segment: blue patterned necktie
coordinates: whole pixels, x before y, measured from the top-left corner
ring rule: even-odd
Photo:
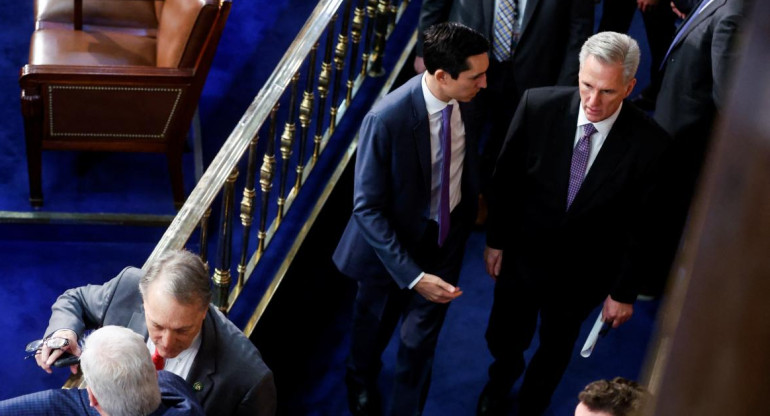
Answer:
[[[518,0],[499,0],[498,9],[494,19],[493,40],[492,48],[494,57],[500,62],[508,60],[511,56],[516,47],[519,37],[518,19],[519,20]]]
[[[571,162],[569,185],[568,189],[567,208],[569,209],[583,182],[588,164],[591,147],[591,141],[590,136],[597,132],[593,124],[589,123],[582,126],[583,133],[573,151]]]
[[[450,183],[451,145],[451,126],[450,124],[453,105],[449,104],[442,111],[441,147],[442,155],[440,185],[439,215],[439,228],[438,245],[442,247],[449,233],[450,225],[450,204],[449,193]]]

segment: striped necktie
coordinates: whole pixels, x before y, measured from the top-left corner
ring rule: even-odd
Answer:
[[[496,59],[501,62],[509,59],[516,47],[519,37],[519,28],[518,23],[519,19],[518,0],[499,0],[498,7],[494,20],[493,39],[493,54]]]

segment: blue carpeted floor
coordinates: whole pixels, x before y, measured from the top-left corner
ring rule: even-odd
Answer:
[[[119,272],[126,265],[142,265],[164,229],[137,227],[11,224],[0,223],[0,328],[7,337],[5,354],[0,358],[4,387],[0,389],[0,400],[41,389],[59,387],[67,376],[67,370],[57,370],[52,376],[39,371],[31,360],[23,360],[23,347],[28,341],[42,336],[51,303],[64,289],[88,283],[99,283]],[[204,141],[204,161],[209,161],[264,82],[316,2],[311,0],[245,1],[236,0],[202,98],[200,107]],[[48,152],[44,156],[44,211],[173,214],[173,209],[164,156],[154,155]],[[466,293],[452,305],[439,341],[432,386],[425,415],[472,415],[477,396],[483,386],[490,357],[483,338],[492,298],[493,281],[483,272],[481,261],[484,235],[475,232],[470,241],[460,283]],[[30,211],[27,198],[26,162],[17,83],[18,69],[25,63],[32,23],[32,1],[24,1],[3,12],[0,33],[0,118],[0,140],[0,211]],[[333,318],[313,335],[319,347],[307,353],[306,361],[313,363],[293,385],[279,400],[291,403],[286,414],[307,415],[347,415],[343,377],[348,344],[349,304],[331,306]],[[601,342],[591,359],[574,358],[554,398],[550,415],[571,415],[577,392],[592,379],[620,375],[637,378],[658,303],[637,303],[635,318]],[[393,341],[385,353],[381,385],[386,394],[392,380],[395,345]],[[192,155],[184,156],[187,191],[193,186]],[[646,85],[648,60],[643,59],[639,85]],[[637,18],[631,32],[644,33]],[[350,282],[337,283],[350,289]],[[131,170],[132,175],[115,174]]]

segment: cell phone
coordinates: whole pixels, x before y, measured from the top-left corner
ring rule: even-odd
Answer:
[[[58,368],[63,367],[68,367],[72,365],[79,364],[80,357],[67,352],[64,352],[53,364],[53,366]]]

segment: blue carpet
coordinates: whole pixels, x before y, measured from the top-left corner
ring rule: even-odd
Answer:
[[[52,302],[65,289],[89,283],[100,283],[118,273],[126,265],[141,265],[164,230],[157,228],[98,226],[0,224],[0,262],[2,269],[0,288],[0,326],[8,336],[7,349],[0,362],[7,383],[0,391],[0,399],[47,388],[58,388],[67,376],[67,370],[57,370],[50,376],[37,369],[32,361],[22,359],[24,344],[42,335]],[[287,48],[299,26],[317,2],[311,0],[259,1],[235,1],[200,103],[204,143],[204,161],[209,162]],[[44,212],[107,212],[166,214],[174,213],[164,156],[153,155],[59,152],[45,152],[44,157]],[[478,393],[483,386],[490,358],[483,336],[492,299],[493,281],[484,274],[481,262],[483,235],[475,232],[470,239],[460,283],[466,293],[451,306],[439,343],[425,415],[472,415]],[[32,1],[17,3],[2,16],[0,65],[0,115],[4,121],[0,134],[0,211],[29,211],[25,153],[17,83],[18,69],[25,63],[32,26]],[[307,366],[295,370],[299,377],[287,382],[294,385],[278,394],[289,415],[347,415],[343,377],[349,339],[351,282],[335,282],[344,289],[349,302],[326,306],[331,316],[325,326],[311,333],[319,347],[307,352]],[[579,389],[594,379],[619,375],[637,378],[658,303],[637,303],[635,318],[616,331],[612,331],[588,360],[575,355],[555,396],[550,415],[571,415]],[[386,351],[380,384],[386,397],[392,381],[395,346],[393,341]],[[186,191],[193,187],[192,156],[185,154]],[[648,61],[644,48],[637,89],[646,84]],[[637,16],[631,33],[644,33]],[[248,317],[237,315],[234,319],[240,321]],[[343,126],[353,132],[356,126]]]

